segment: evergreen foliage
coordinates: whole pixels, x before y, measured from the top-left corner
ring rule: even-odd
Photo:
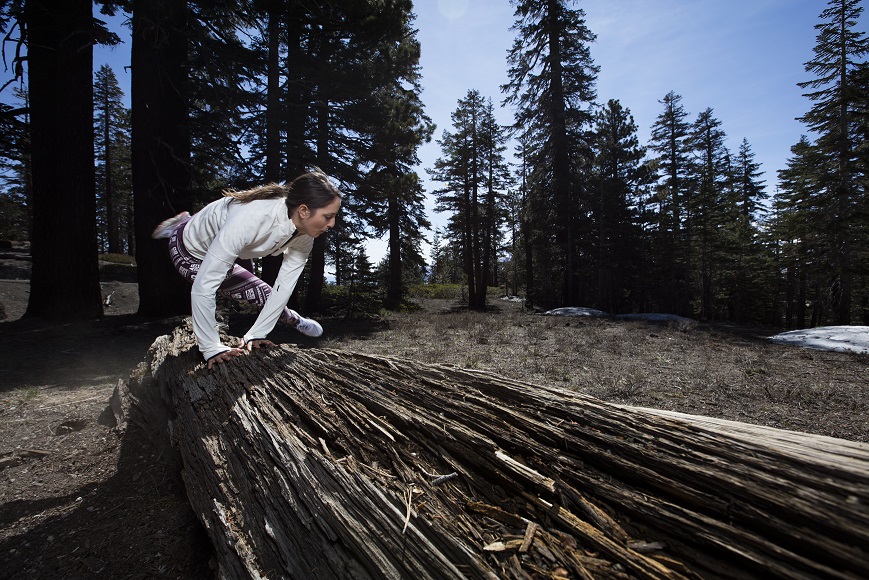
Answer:
[[[588,47],[596,38],[586,26],[582,9],[571,8],[568,0],[514,0],[516,38],[508,54],[508,83],[501,88],[506,94],[505,103],[515,107],[515,128],[522,131],[529,151],[534,151],[530,160],[531,180],[526,180],[531,241],[535,254],[533,274],[536,281],[534,302],[546,305],[575,304],[587,299],[586,235],[591,229],[587,220],[589,189],[588,167],[590,148],[586,131],[592,119],[591,107],[596,96],[594,86],[599,67],[593,64]]]
[[[858,19],[863,9],[859,0],[830,0],[826,9],[821,13],[814,56],[804,67],[814,78],[799,84],[813,105],[800,119],[817,137],[814,142],[804,139],[792,149],[794,156],[780,173],[781,192],[777,202],[777,228],[789,250],[785,255],[788,304],[802,296],[811,303],[811,325],[826,323],[850,324],[854,313],[859,311],[863,320],[869,319],[869,284],[865,249],[867,241],[865,138],[867,104],[869,97],[865,80],[869,42],[865,32],[856,29]],[[795,318],[798,325],[807,319],[801,303],[788,310],[787,321]]]
[[[133,254],[135,245],[133,224],[131,146],[131,124],[130,111],[122,104],[123,94],[114,72],[108,65],[104,65],[95,73],[94,90],[94,133],[96,168],[97,228],[98,243],[101,253],[120,254]]]
[[[458,101],[458,108],[452,113],[453,133],[445,130],[439,142],[443,155],[430,171],[431,178],[445,185],[435,192],[437,211],[450,212],[446,236],[455,243],[468,289],[468,308],[485,309],[487,283],[493,279],[493,270],[501,237],[500,230],[505,213],[504,200],[508,178],[508,173],[503,154],[505,147],[505,132],[495,121],[491,99],[485,99],[477,90],[469,90],[465,98]]]
[[[596,112],[593,133],[592,195],[590,195],[590,220],[595,225],[589,237],[590,261],[593,265],[595,296],[594,302],[598,308],[608,312],[630,311],[643,305],[647,273],[645,267],[650,256],[650,251],[641,220],[642,186],[648,183],[651,171],[644,161],[646,149],[639,145],[636,126],[629,110],[623,108],[618,100],[611,100]]]
[[[5,136],[0,142],[0,196],[0,240],[25,241],[30,239],[32,216],[32,190],[30,176],[30,148],[28,102],[26,90],[14,87],[13,94],[21,106],[0,105],[0,131]]]

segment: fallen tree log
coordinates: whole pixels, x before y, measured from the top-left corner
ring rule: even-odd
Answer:
[[[652,410],[619,407],[570,391],[516,382],[488,373],[335,350],[299,349],[289,346],[255,352],[209,371],[197,360],[188,328],[156,340],[146,363],[131,381],[131,389],[172,399],[171,435],[180,456],[188,498],[210,535],[223,578],[296,578],[869,578],[869,446],[842,440]]]

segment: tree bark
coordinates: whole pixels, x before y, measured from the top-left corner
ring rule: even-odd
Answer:
[[[570,391],[512,381],[489,373],[341,351],[280,347],[239,358],[208,372],[196,354],[189,328],[158,339],[132,384],[173,399],[171,430],[181,460],[189,499],[211,537],[222,577],[365,578],[628,578],[869,578],[869,445],[720,420],[613,405]]]
[[[139,294],[139,313],[146,316],[159,317],[190,312],[190,286],[174,269],[168,256],[165,240],[152,240],[150,235],[159,222],[186,210],[192,212],[189,126],[185,92],[187,57],[185,34],[186,3],[182,0],[133,0],[132,67],[131,89],[132,109],[132,158],[136,244],[136,258]]]
[[[28,72],[31,138],[33,227],[31,240],[32,266],[29,303],[25,315],[57,320],[72,319],[94,319],[103,315],[99,279],[95,190],[93,112],[93,25],[92,2],[82,0],[53,0],[42,2],[29,1],[24,4],[28,35]]]

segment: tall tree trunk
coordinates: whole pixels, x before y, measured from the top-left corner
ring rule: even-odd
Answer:
[[[549,36],[551,75],[551,102],[553,153],[553,185],[558,218],[556,237],[561,255],[558,263],[562,270],[562,304],[572,304],[576,298],[573,280],[574,274],[572,233],[573,211],[571,196],[571,181],[563,83],[562,82],[562,63],[560,36],[555,16],[558,12],[558,0],[549,0],[548,14],[549,22],[548,32]]]
[[[270,5],[268,19],[268,41],[267,102],[265,114],[266,154],[265,182],[278,182],[281,178],[281,153],[280,132],[281,128],[280,67],[280,22],[279,11],[277,5]],[[271,286],[275,284],[282,262],[282,256],[268,256],[261,259],[262,269],[262,279]]]
[[[315,239],[308,264],[309,280],[305,297],[305,312],[311,314],[316,313],[320,311],[322,292],[324,285],[325,265],[326,233]],[[321,168],[326,166],[329,150],[329,134],[330,130],[328,96],[321,94],[316,108],[317,120],[317,158]]]
[[[104,90],[103,113],[104,117],[103,132],[105,181],[104,185],[105,190],[107,245],[108,253],[120,253],[120,243],[119,226],[117,217],[113,175],[113,161],[112,157],[113,149],[111,145],[111,108],[108,81]]]
[[[187,50],[184,35],[186,5],[184,0],[133,0],[133,11],[131,100],[132,104],[132,166],[134,193],[134,214],[140,314],[157,317],[190,312],[190,286],[174,269],[167,255],[165,240],[152,240],[150,234],[159,222],[185,210],[191,210],[190,135],[184,89],[187,80],[185,71]]]
[[[839,220],[837,231],[839,293],[834,297],[836,308],[836,320],[838,325],[850,325],[851,321],[852,282],[850,249],[851,243],[851,201],[853,184],[850,170],[852,153],[850,130],[849,98],[842,94],[839,105],[839,140],[838,163],[840,172],[837,193],[837,212]],[[839,60],[839,85],[841,91],[847,91],[851,85],[848,76],[848,54],[845,40],[848,34],[847,21],[843,14],[840,22],[841,54]],[[841,9],[844,11],[844,2]]]
[[[398,181],[396,176],[391,176],[388,197],[388,205],[387,209],[388,215],[389,238],[388,245],[388,281],[384,305],[387,309],[394,310],[399,309],[402,298],[402,259],[401,250],[400,203],[397,198],[399,194],[394,190]]]
[[[102,316],[97,249],[94,154],[92,37],[93,21],[91,0],[31,0],[24,5],[29,34],[28,77],[29,83],[33,188],[32,268],[29,303],[25,315],[57,319],[87,319]]]
[[[473,202],[470,191],[470,186],[466,180],[463,186],[464,190],[463,199],[465,206],[465,218],[463,226],[463,269],[465,274],[468,287],[468,308],[476,308],[476,285],[478,282],[475,278],[475,273],[473,255],[474,257],[473,248],[474,246],[472,207]]]
[[[523,239],[525,262],[525,285],[526,295],[524,305],[528,310],[533,309],[535,288],[534,279],[534,257],[531,228],[528,219],[524,216],[521,221],[520,230]]]
[[[306,145],[306,129],[309,123],[311,95],[310,81],[306,79],[306,73],[303,69],[308,61],[308,55],[304,52],[303,39],[303,23],[301,15],[304,9],[293,0],[286,16],[287,36],[287,47],[286,94],[282,113],[285,117],[286,129],[285,155],[286,163],[285,180],[290,182],[305,170],[307,164],[312,161]]]

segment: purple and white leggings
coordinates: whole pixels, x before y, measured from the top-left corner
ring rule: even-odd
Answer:
[[[218,290],[219,295],[246,302],[261,309],[270,295],[272,290],[270,286],[252,273],[253,267],[253,261],[249,259],[245,260],[239,259],[232,267]],[[175,268],[188,282],[193,283],[201,265],[202,261],[192,256],[184,247],[182,233],[189,218],[177,226],[170,237],[168,246],[170,257]],[[292,310],[285,307],[279,321],[291,325],[298,324],[299,316]]]

